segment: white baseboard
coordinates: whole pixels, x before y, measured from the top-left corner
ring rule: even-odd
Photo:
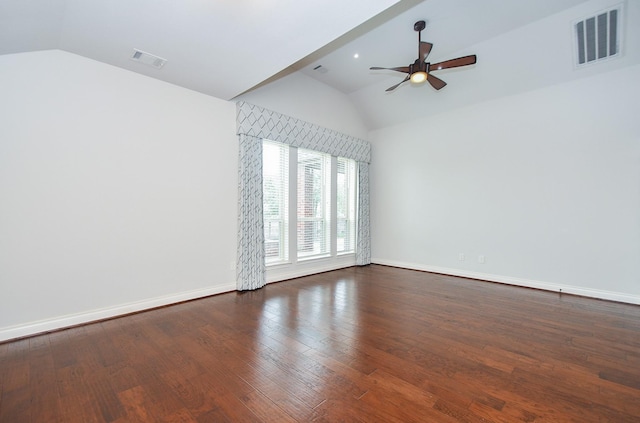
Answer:
[[[288,265],[267,267],[267,271],[266,275],[267,283],[271,283],[310,275],[355,266],[356,264],[355,255],[347,255],[325,259],[315,260],[298,262],[295,266]]]
[[[640,296],[617,292],[607,291],[575,286],[505,276],[473,272],[463,270],[411,263],[373,258],[372,263],[377,264],[410,269],[467,278],[518,286],[556,292],[560,292],[570,294],[599,299],[633,304],[640,305]]]
[[[114,306],[85,312],[61,316],[14,326],[0,328],[0,342],[83,324],[159,307],[236,290],[236,284],[232,283],[208,288],[189,291]]]
[[[0,328],[0,342],[83,324],[168,305],[236,290],[236,283],[231,283],[210,288],[195,290],[99,309],[8,327]],[[480,273],[448,268],[373,258],[371,263],[376,264],[481,280],[555,292],[560,292],[600,299],[640,305],[640,296],[623,293],[539,281],[491,274]],[[304,270],[311,273],[318,273],[356,265],[343,262]],[[272,278],[269,282],[299,277],[299,271],[283,272]]]

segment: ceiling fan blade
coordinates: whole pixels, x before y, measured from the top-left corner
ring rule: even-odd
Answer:
[[[447,85],[444,81],[436,77],[430,73],[429,72],[427,79],[427,80],[431,85],[434,89],[439,90],[443,88],[443,87]]]
[[[433,44],[426,42],[420,42],[419,51],[419,55],[420,59],[424,62],[429,54],[433,46]]]
[[[452,68],[474,64],[476,63],[476,55],[470,55],[466,56],[441,62],[435,64],[431,64],[429,67],[430,71],[436,71],[436,70]]]
[[[408,74],[407,76],[404,80],[397,84],[386,89],[385,91],[389,92],[394,90],[395,89],[403,83],[409,80],[410,78],[410,76]]]
[[[370,70],[391,70],[399,72],[408,73],[410,72],[409,67],[410,66],[407,66],[403,67],[396,67],[392,68],[378,67],[371,67]]]

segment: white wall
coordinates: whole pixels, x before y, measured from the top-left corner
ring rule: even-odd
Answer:
[[[368,131],[358,110],[345,94],[301,73],[293,73],[262,87],[238,97],[237,99],[308,122],[346,134],[357,138],[366,139]]]
[[[441,272],[635,303],[640,303],[640,121],[637,114],[640,95],[640,66],[636,65],[571,82],[455,110],[372,132],[368,137],[373,144],[371,174],[372,198],[372,242],[374,262]],[[485,264],[478,263],[478,255],[485,255]],[[458,260],[461,252],[466,256],[464,261]]]
[[[237,189],[237,148],[234,104],[60,51],[39,52],[0,56],[0,247],[0,340],[186,299],[235,289],[235,273],[231,265],[235,260]]]
[[[237,202],[237,139],[235,133],[235,103],[224,101],[65,52],[53,50],[0,56],[0,297],[0,341],[26,335],[235,289]],[[242,96],[242,100],[363,139],[367,131],[356,109],[343,94],[305,76],[293,74]]]
[[[625,2],[622,57],[576,70],[573,64],[572,23],[618,3],[610,0],[592,0],[474,46],[459,54],[478,53],[480,62],[471,71],[447,74],[448,89],[420,97],[406,90],[403,97],[383,101],[387,109],[397,107],[399,101],[409,105],[404,123],[384,125],[385,118],[374,116],[379,128],[368,136],[373,145],[372,184],[372,243],[375,262],[635,303],[640,303],[640,125],[636,113],[640,89],[640,1]],[[513,77],[505,80],[498,68],[511,68]],[[357,96],[352,96],[356,105],[367,108]],[[476,100],[462,100],[466,92]]]

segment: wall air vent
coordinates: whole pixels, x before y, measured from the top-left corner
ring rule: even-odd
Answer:
[[[576,59],[576,65],[579,67],[606,59],[620,56],[622,36],[622,4],[611,9],[600,12],[595,15],[574,23],[574,32]]]
[[[155,68],[160,69],[163,67],[167,60],[151,54],[135,49],[134,50],[131,56],[132,60],[151,66]]]

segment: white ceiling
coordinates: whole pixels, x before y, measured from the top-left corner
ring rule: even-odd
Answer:
[[[247,90],[315,51],[398,2],[391,0],[254,0],[0,0],[0,54],[49,49],[60,49],[224,99],[230,99]],[[129,60],[134,48],[165,58],[168,63],[160,70]]]
[[[480,93],[484,88],[477,85],[460,92],[465,83],[461,76],[474,72],[507,87],[515,79],[507,57],[498,57],[490,75],[483,74],[481,66],[492,57],[488,54],[478,56],[478,65],[449,71],[440,77],[450,84],[444,89],[435,93],[430,87],[420,87],[420,92],[404,86],[392,93],[385,93],[384,89],[402,80],[403,74],[387,71],[369,71],[370,66],[392,67],[409,65],[417,56],[417,34],[413,29],[414,21],[427,20],[427,26],[421,38],[435,44],[428,61],[434,62],[474,53],[478,45],[589,0],[242,0],[0,0],[0,55],[47,49],[60,49],[126,69],[223,99],[229,100],[257,86],[291,72],[299,71],[346,94],[362,112],[365,123],[371,130],[395,123],[431,106],[422,102],[430,101],[435,104],[453,104],[455,95],[471,97],[476,86]],[[130,60],[134,47],[167,59],[166,65],[160,70]],[[527,53],[542,51],[534,38],[529,44],[516,47],[523,51],[519,66],[528,65]],[[320,64],[329,71],[322,74],[312,69]],[[506,87],[500,92],[508,94]]]
[[[406,66],[412,63],[418,56],[418,34],[414,29],[414,22],[425,19],[427,25],[422,34],[422,40],[430,42],[434,45],[428,60],[433,63],[457,57],[453,55],[474,45],[550,15],[582,2],[586,0],[427,0],[383,23],[372,30],[321,58],[315,58],[301,71],[347,94],[359,90],[395,73],[391,72],[369,71],[370,66],[391,67]],[[401,74],[395,74],[389,85],[393,85],[405,77]],[[329,71],[323,74],[313,70],[318,64]],[[356,52],[359,57],[354,59]]]

